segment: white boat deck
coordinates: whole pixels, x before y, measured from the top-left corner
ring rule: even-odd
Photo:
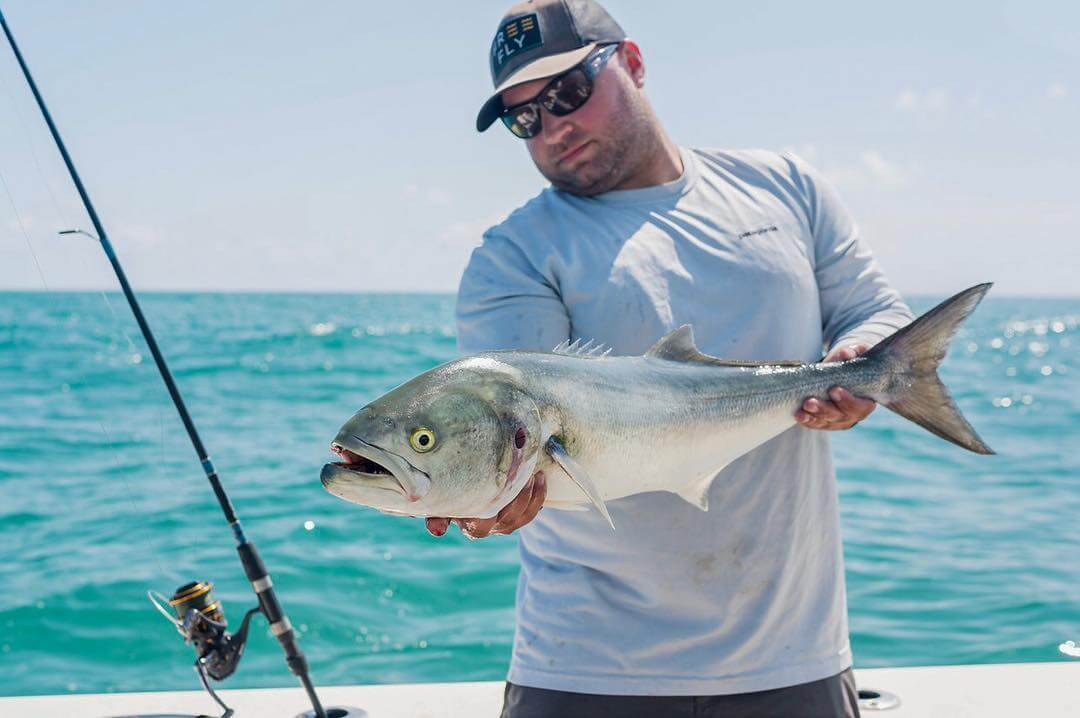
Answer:
[[[864,716],[881,715],[888,718],[1014,718],[1022,715],[1049,718],[1080,716],[1080,661],[1070,662],[869,669],[856,671],[859,688],[891,692],[900,698],[900,707],[881,712],[864,710]],[[351,706],[365,710],[368,718],[495,718],[500,712],[503,683],[496,682],[406,684],[325,687],[318,690],[326,706]],[[218,716],[221,712],[204,691],[73,695],[0,698],[0,715],[4,718],[95,718],[200,715]],[[310,708],[300,687],[272,689],[224,690],[219,693],[236,712],[236,718],[261,717],[292,717]]]

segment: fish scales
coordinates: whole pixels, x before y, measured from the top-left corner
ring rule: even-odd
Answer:
[[[492,359],[512,365],[526,377],[527,389],[543,407],[549,407],[568,448],[575,447],[578,460],[588,467],[605,501],[644,491],[673,489],[669,474],[679,474],[690,487],[741,455],[746,444],[755,446],[796,425],[794,413],[807,396],[823,396],[832,386],[843,385],[859,395],[880,392],[891,378],[862,359],[835,365],[811,364],[796,368],[768,366],[758,368],[705,366],[688,368],[639,357],[593,360],[574,357],[540,357],[525,353],[492,353]],[[548,473],[548,500],[555,505],[580,501],[581,492],[565,477],[560,469],[549,460],[537,466]],[[583,391],[581,378],[587,374],[590,391]]]

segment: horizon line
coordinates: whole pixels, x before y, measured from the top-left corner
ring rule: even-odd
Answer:
[[[137,295],[160,294],[229,294],[244,295],[267,294],[296,295],[330,295],[353,296],[376,295],[410,295],[453,296],[457,294],[457,289],[376,289],[363,291],[331,289],[276,288],[272,289],[260,288],[148,288],[135,290]],[[0,287],[0,294],[95,294],[101,292],[119,295],[123,294],[119,287],[101,288],[67,288],[61,289],[41,287],[35,288],[10,288]],[[1048,299],[1080,300],[1080,293],[1068,294],[1060,293],[1020,293],[1004,290],[985,298]],[[900,292],[902,297],[928,297],[951,296],[950,292],[921,291],[917,292]]]

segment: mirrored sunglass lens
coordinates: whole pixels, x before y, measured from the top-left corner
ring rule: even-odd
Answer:
[[[535,135],[539,131],[540,117],[538,112],[533,107],[523,107],[511,112],[503,115],[502,118],[504,123],[512,133],[521,138],[529,138]]]
[[[590,96],[592,91],[592,82],[583,70],[575,68],[549,85],[537,99],[546,110],[557,116],[566,115],[581,107]]]

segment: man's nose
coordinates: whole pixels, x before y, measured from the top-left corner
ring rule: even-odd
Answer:
[[[560,117],[552,114],[545,109],[541,108],[541,135],[546,145],[556,145],[565,141],[572,130],[572,125],[569,120],[569,116]]]

